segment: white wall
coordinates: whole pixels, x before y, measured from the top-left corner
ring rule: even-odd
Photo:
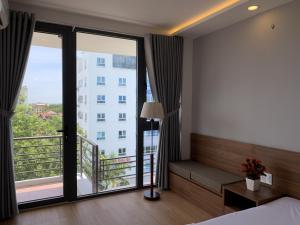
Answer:
[[[300,1],[295,1],[283,6],[272,10],[227,28],[197,39],[194,43],[193,96],[193,104],[192,131],[198,133],[273,147],[281,148],[300,152],[300,28],[299,24],[300,18]],[[275,24],[275,30],[271,29],[271,24]]]
[[[181,153],[182,159],[189,159],[190,157],[190,141],[192,110],[192,81],[193,69],[192,71],[193,63],[193,40],[185,37],[184,42],[183,65],[183,70],[182,93],[182,100],[181,123]]]
[[[9,5],[11,9],[35,13],[37,20],[42,21],[60,24],[79,27],[108,31],[127,34],[141,36],[145,35],[147,33],[163,33],[162,30],[155,29],[151,27],[141,26],[143,25],[134,24],[107,19],[90,16],[77,14],[78,13],[72,13],[61,10],[50,9],[48,8],[36,6],[32,6],[24,4],[10,2]]]

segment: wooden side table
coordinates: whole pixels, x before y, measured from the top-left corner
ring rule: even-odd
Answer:
[[[274,200],[279,198],[283,196],[283,194],[278,191],[266,186],[262,185],[261,184],[260,190],[254,192],[249,190],[247,190],[245,181],[240,181],[242,182],[237,182],[232,184],[226,185],[223,188],[224,214],[228,213],[246,209],[258,206]]]

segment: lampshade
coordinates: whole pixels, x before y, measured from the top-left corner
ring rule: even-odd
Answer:
[[[156,119],[163,119],[164,117],[164,113],[163,108],[161,103],[157,102],[145,102],[143,105],[142,111],[140,116],[141,118]]]

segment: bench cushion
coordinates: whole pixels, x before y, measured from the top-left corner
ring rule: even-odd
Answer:
[[[183,161],[171,162],[169,164],[169,170],[178,175],[184,178],[189,179],[191,178],[191,169],[198,166],[199,163],[193,161],[187,160]]]
[[[231,183],[243,180],[243,178],[216,168],[205,165],[195,161],[187,160],[183,161],[173,162],[169,164],[169,169],[174,173],[185,178],[193,181],[201,186],[205,187],[214,192],[218,194],[222,194],[222,186]]]

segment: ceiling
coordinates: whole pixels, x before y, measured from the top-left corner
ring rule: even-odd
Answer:
[[[134,56],[136,55],[137,42],[134,40],[118,38],[92,34],[78,32],[76,36],[76,43],[77,41],[76,49],[79,51],[89,52],[93,52],[100,53],[98,52],[113,54],[125,55]],[[62,49],[62,39],[58,35],[45,33],[41,32],[33,32],[32,45],[35,46],[55,48]],[[95,45],[95,43],[101,43],[101,45]]]
[[[168,34],[180,34],[193,37],[224,27],[269,9],[291,1],[292,0],[75,0],[11,0],[11,2],[40,6],[49,8],[62,10],[70,12],[110,19],[138,24],[150,27],[162,29]],[[259,10],[251,13],[247,11],[247,5],[256,3],[261,6]]]
[[[212,32],[226,27],[238,22],[254,16],[276,7],[289,3],[294,0],[250,0],[224,11],[218,15],[212,17],[206,20],[203,20],[198,23],[191,26],[187,29],[179,31],[179,35],[186,36],[193,38],[199,37]],[[259,5],[259,10],[250,12],[246,9],[251,5]]]

